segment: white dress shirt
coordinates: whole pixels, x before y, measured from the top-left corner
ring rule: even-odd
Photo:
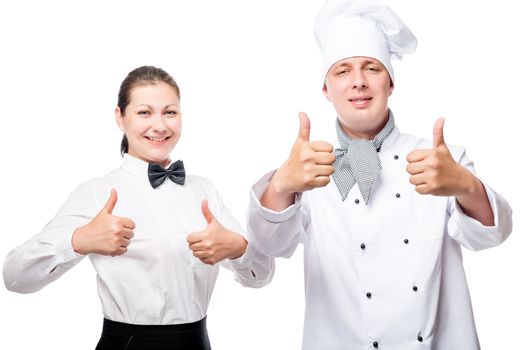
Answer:
[[[486,190],[495,218],[495,227],[487,227],[464,214],[454,198],[418,194],[410,183],[406,169],[408,153],[415,149],[432,147],[432,142],[401,134],[396,127],[384,142],[379,153],[382,169],[372,191],[370,203],[366,206],[357,186],[353,187],[344,203],[333,180],[325,187],[308,191],[297,197],[295,204],[280,212],[275,212],[262,207],[259,200],[274,173],[267,174],[253,187],[248,216],[248,232],[252,244],[263,253],[277,257],[290,257],[299,243],[304,243],[304,258],[306,310],[303,337],[303,349],[312,350],[372,349],[399,350],[423,349],[444,350],[470,350],[479,349],[469,294],[462,262],[461,246],[474,251],[495,246],[504,241],[512,230],[511,208],[502,197],[486,186]],[[473,173],[473,164],[466,156],[463,148],[449,147],[454,158]]]
[[[71,237],[76,228],[86,224],[100,211],[108,199],[112,188],[116,188],[118,199],[112,215],[133,219],[136,225],[127,253],[115,257],[92,254],[88,255],[97,273],[98,293],[102,303],[104,317],[114,321],[136,324],[176,324],[198,321],[206,315],[208,305],[220,266],[206,265],[193,256],[185,237],[191,232],[205,230],[207,224],[201,212],[201,201],[208,198],[210,209],[219,222],[231,230],[242,233],[241,227],[231,215],[211,182],[198,176],[187,175],[185,185],[178,185],[167,179],[159,188],[153,189],[148,180],[148,163],[126,154],[121,167],[100,178],[94,178],[80,185],[70,196],[54,218],[36,235],[24,244],[14,249],[6,258],[3,271],[6,287],[10,290],[22,293],[35,292],[58,278],[84,258],[72,250]],[[227,259],[218,264],[234,271],[235,279],[244,286],[261,287],[269,282],[274,272],[274,259],[261,255],[249,243],[245,254],[236,260]]]

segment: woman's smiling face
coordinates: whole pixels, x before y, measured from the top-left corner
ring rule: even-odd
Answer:
[[[127,137],[129,146],[128,154],[135,157],[151,163],[158,163],[164,166],[170,164],[169,155],[179,140],[182,128],[181,119],[180,99],[174,88],[165,82],[159,81],[136,86],[130,91],[128,104],[123,112],[117,106],[116,113],[116,121]]]

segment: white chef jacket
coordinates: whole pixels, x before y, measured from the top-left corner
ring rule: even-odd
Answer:
[[[85,257],[73,251],[71,241],[72,235],[77,227],[87,224],[102,208],[108,199],[112,188],[116,188],[118,199],[112,215],[131,218],[136,225],[127,253],[114,257],[95,254],[88,255],[97,273],[98,293],[102,303],[104,317],[114,321],[136,324],[176,324],[198,321],[206,315],[208,305],[220,266],[206,265],[193,256],[185,239],[189,233],[206,229],[207,224],[201,210],[201,201],[208,198],[210,210],[224,226],[236,232],[242,232],[240,225],[231,215],[211,182],[201,177],[188,175],[184,186],[178,185],[168,179],[154,190],[148,180],[148,163],[126,154],[121,167],[100,178],[94,178],[80,185],[70,196],[54,218],[36,235],[24,244],[11,251],[6,258],[3,269],[4,281],[9,290],[24,293],[35,292],[58,278]],[[260,254],[249,243],[245,254],[236,260],[226,259],[219,264],[234,271],[235,279],[244,286],[261,287],[269,282],[274,272],[274,259]]]
[[[432,142],[400,133],[396,127],[383,143],[379,153],[382,169],[375,184],[367,207],[357,186],[353,186],[344,202],[333,180],[325,187],[312,190],[297,196],[295,204],[280,212],[275,212],[261,206],[259,199],[266,189],[273,173],[266,174],[252,189],[248,217],[248,233],[252,243],[263,253],[277,257],[290,257],[299,243],[304,243],[305,292],[306,304],[303,343],[303,349],[312,350],[372,349],[399,350],[423,349],[444,350],[468,350],[479,349],[469,294],[462,262],[461,246],[471,250],[478,250],[498,245],[506,239],[512,228],[511,209],[505,199],[485,185],[495,219],[495,227],[487,227],[464,214],[453,198],[418,194],[408,180],[406,155],[415,149],[432,148]],[[473,163],[466,157],[464,148],[449,147],[454,159],[473,173]]]

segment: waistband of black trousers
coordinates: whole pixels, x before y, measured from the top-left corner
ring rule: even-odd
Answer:
[[[160,336],[164,335],[168,336],[189,334],[194,333],[200,333],[206,331],[206,316],[204,318],[198,321],[190,323],[159,325],[144,325],[124,323],[110,320],[104,318],[102,334],[106,335],[119,336],[142,335],[156,335]]]

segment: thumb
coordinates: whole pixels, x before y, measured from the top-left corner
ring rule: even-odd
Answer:
[[[445,146],[444,136],[443,134],[443,130],[445,119],[443,118],[439,118],[435,123],[433,130],[433,147],[436,148],[443,145]]]
[[[112,212],[116,204],[118,198],[116,190],[113,188],[112,190],[111,188],[111,193],[109,198],[104,207],[102,208],[101,213],[103,212],[105,213],[112,214]]]
[[[214,216],[210,210],[209,208],[207,199],[202,200],[201,209],[203,215],[205,218],[207,223],[210,224],[214,220]]]
[[[300,112],[299,115],[300,127],[299,131],[298,138],[299,139],[303,141],[309,142],[310,134],[310,121],[308,117],[305,112]]]

